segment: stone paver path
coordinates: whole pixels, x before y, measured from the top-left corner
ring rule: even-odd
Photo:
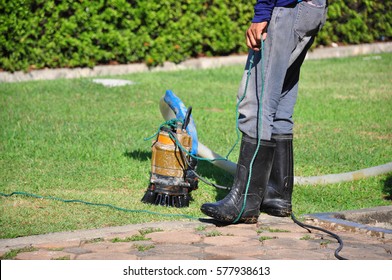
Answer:
[[[224,260],[228,259],[299,260],[330,260],[335,259],[334,253],[339,244],[335,239],[324,233],[314,230],[310,233],[297,225],[289,218],[277,218],[261,214],[258,224],[248,225],[244,224],[221,226],[213,224],[211,220],[188,222],[190,221],[167,222],[133,225],[100,229],[50,234],[4,240],[0,240],[0,253],[3,259],[8,258],[20,260],[58,260],[62,259],[73,260]],[[392,235],[374,236],[361,232],[353,232],[342,229],[333,231],[343,239],[344,246],[340,254],[343,258],[359,260],[392,260]]]

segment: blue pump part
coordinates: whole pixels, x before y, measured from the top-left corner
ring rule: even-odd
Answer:
[[[179,97],[174,94],[171,90],[167,90],[163,99],[166,104],[172,109],[175,114],[177,119],[184,119],[186,115],[187,111],[186,107]],[[186,129],[187,133],[191,136],[192,140],[192,147],[190,153],[192,155],[197,155],[198,151],[198,140],[196,127],[193,118],[191,114],[189,123]]]

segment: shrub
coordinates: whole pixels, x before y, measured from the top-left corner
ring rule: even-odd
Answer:
[[[392,38],[392,1],[386,1],[355,0],[334,0],[330,2],[328,13],[328,21],[316,40],[316,44],[328,45],[332,42],[337,42],[349,44],[367,43],[380,40],[386,40]]]
[[[92,67],[98,64],[108,64],[144,62],[151,66],[161,64],[165,61],[180,62],[190,57],[207,56],[217,56],[245,52],[244,34],[252,17],[253,7],[250,1],[206,0],[106,0],[93,1],[73,0],[0,0],[0,68],[9,71],[64,67]],[[351,43],[369,42],[392,37],[392,1],[346,0],[330,1],[329,20],[315,43],[327,45],[332,42]]]

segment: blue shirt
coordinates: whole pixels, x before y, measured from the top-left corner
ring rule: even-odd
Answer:
[[[257,0],[257,2],[255,6],[254,7],[254,17],[252,21],[253,22],[258,22],[269,21],[271,18],[272,12],[275,6],[276,7],[283,7],[292,4],[296,2],[300,2],[297,0]]]

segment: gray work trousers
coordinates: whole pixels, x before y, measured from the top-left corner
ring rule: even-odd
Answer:
[[[307,52],[314,40],[315,36],[324,24],[327,16],[327,0],[314,0],[310,1],[304,1],[290,7],[275,7],[267,29],[268,35],[264,42],[263,59],[260,51],[250,51],[237,97],[238,101],[244,96],[250,61],[253,55],[253,66],[250,71],[245,97],[239,105],[239,118],[238,123],[240,131],[251,137],[266,140],[270,140],[272,134],[292,134],[294,125],[293,118],[294,107],[297,98],[300,69]],[[259,102],[263,87],[263,98]],[[264,86],[261,85],[264,79]]]

